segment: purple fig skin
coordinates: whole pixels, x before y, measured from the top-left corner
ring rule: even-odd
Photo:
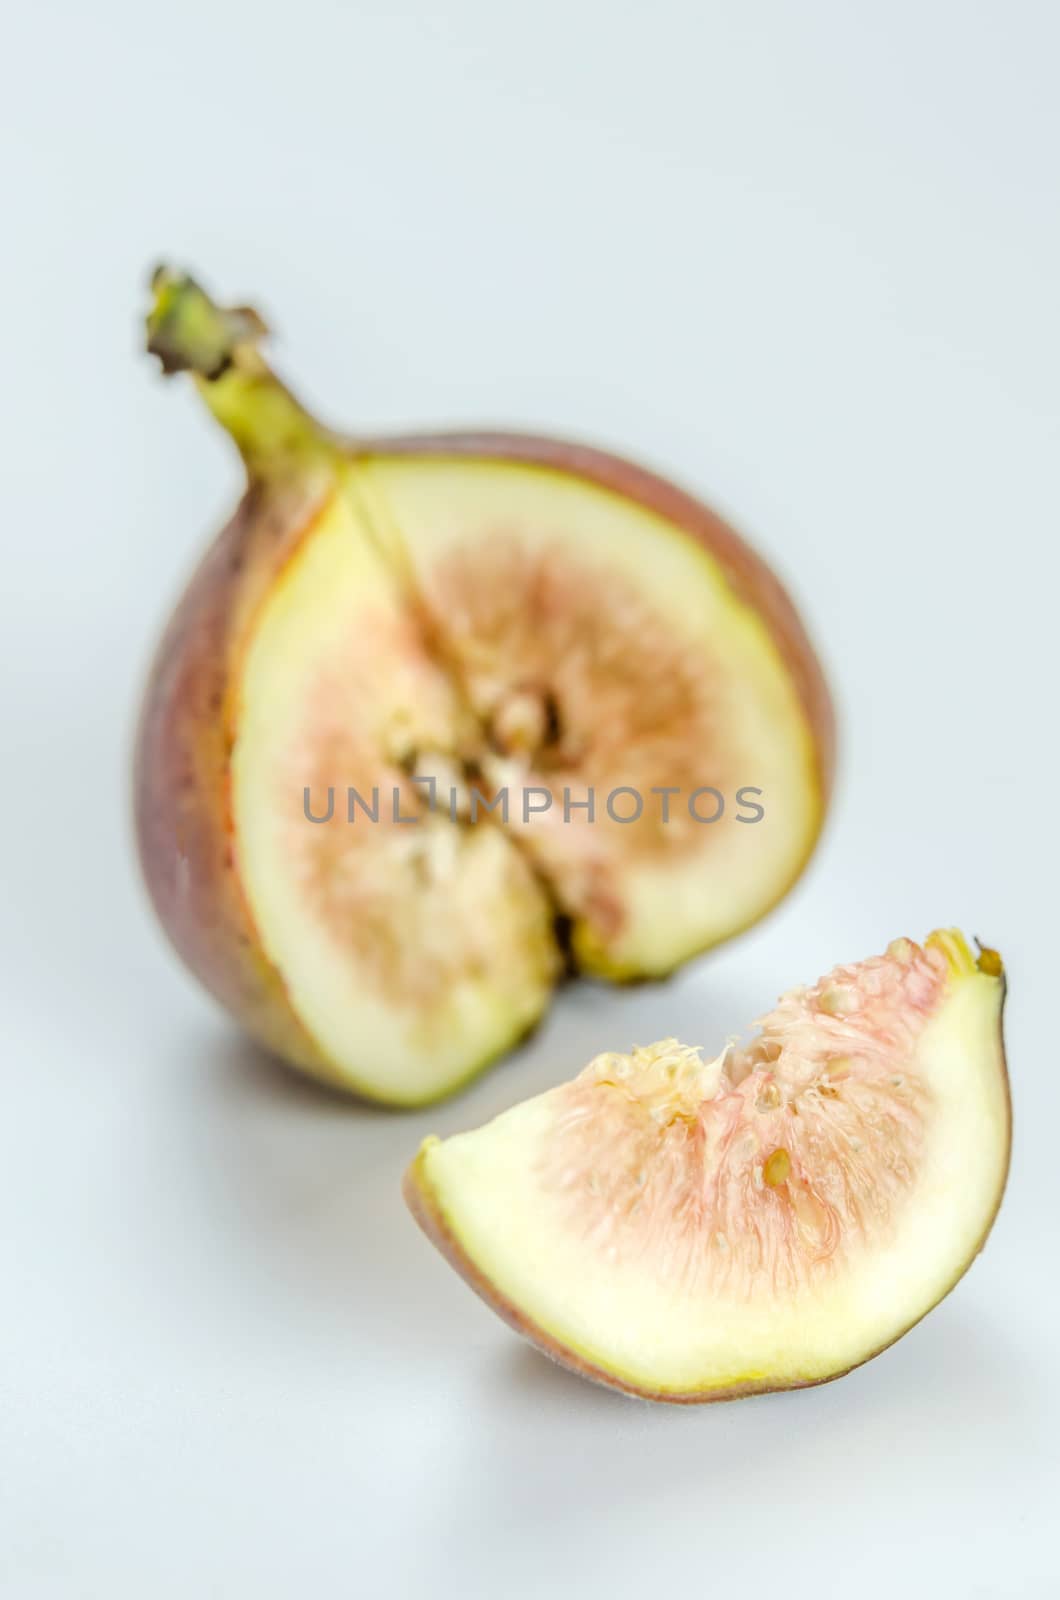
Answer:
[[[166,629],[149,676],[141,712],[134,754],[134,819],[140,862],[154,910],[179,956],[209,992],[267,1049],[325,1080],[334,1075],[289,1005],[281,975],[266,957],[238,876],[230,801],[230,755],[236,733],[232,723],[231,690],[249,620],[314,520],[313,508],[301,495],[259,482],[251,488],[193,576]]]

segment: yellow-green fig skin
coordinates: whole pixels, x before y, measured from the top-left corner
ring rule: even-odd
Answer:
[[[256,349],[264,325],[252,311],[222,311],[190,278],[161,268],[155,279],[148,345],[167,373],[188,371],[209,408],[236,442],[247,472],[247,489],[235,514],[206,554],[179,602],[157,652],[142,703],[134,757],[134,818],[140,862],[152,902],[163,928],[187,967],[253,1037],[292,1065],[324,1081],[362,1093],[323,1051],[292,1007],[282,974],[267,956],[240,875],[232,808],[232,756],[238,711],[236,685],[254,622],[271,589],[359,461],[410,456],[537,465],[592,482],[666,517],[709,551],[724,571],[735,594],[762,617],[791,678],[812,734],[818,805],[817,830],[795,875],[775,887],[780,900],[808,859],[827,808],[834,767],[835,719],[824,675],[794,607],[775,575],[714,512],[670,483],[625,460],[579,444],[509,433],[477,431],[365,440],[348,440],[317,424],[272,373]],[[471,1077],[490,1063],[492,1056],[469,1071]]]

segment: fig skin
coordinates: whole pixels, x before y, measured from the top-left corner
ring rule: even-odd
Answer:
[[[344,465],[373,457],[424,456],[538,465],[590,481],[661,515],[684,530],[715,558],[737,595],[762,617],[791,676],[814,739],[821,824],[826,815],[834,772],[835,718],[826,679],[794,605],[774,573],[715,512],[683,490],[631,461],[583,444],[520,433],[475,430],[351,439],[318,425],[264,364],[255,347],[266,325],[247,308],[222,311],[190,279],[162,267],[154,276],[155,305],[148,319],[148,347],[167,373],[190,371],[206,403],[234,438],[246,468],[247,488],[235,514],[210,547],[177,605],[149,673],[134,746],[134,825],[142,873],[158,919],[183,963],[251,1036],[282,1059],[320,1080],[351,1090],[340,1070],[325,1057],[292,1008],[280,973],[267,957],[239,879],[230,796],[230,757],[234,742],[233,693],[257,608],[334,493]],[[816,838],[788,882],[778,883],[774,904],[781,900],[806,864]]]
[[[998,1017],[998,1050],[1006,1110],[1006,1138],[1003,1168],[995,1205],[975,1246],[942,1293],[891,1338],[853,1364],[822,1377],[782,1383],[748,1381],[705,1392],[654,1389],[634,1384],[580,1356],[512,1303],[471,1258],[449,1224],[424,1173],[425,1146],[407,1168],[402,1181],[402,1195],[413,1218],[435,1248],[483,1302],[513,1330],[559,1366],[598,1385],[637,1399],[678,1406],[693,1406],[822,1386],[849,1375],[894,1346],[952,1292],[985,1247],[1004,1199],[1011,1162],[1012,1126],[1011,1089],[1004,1038],[1004,1015],[1008,991],[1007,975],[1001,970],[1001,1001]]]
[[[148,679],[134,753],[134,821],[141,868],[154,909],[170,941],[190,971],[259,1043],[299,1068],[327,1081],[340,1081],[290,1007],[281,975],[265,956],[236,871],[229,793],[229,759],[233,738],[230,719],[230,691],[249,617],[313,521],[313,498],[259,481],[252,482],[237,510],[194,573],[164,633]]]

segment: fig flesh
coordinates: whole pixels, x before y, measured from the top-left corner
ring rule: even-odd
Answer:
[[[828,800],[833,721],[825,681],[794,609],[773,575],[710,510],[633,464],[573,444],[499,433],[346,441],[314,421],[273,375],[258,350],[264,324],[250,310],[223,311],[191,279],[163,270],[156,279],[148,342],[167,372],[186,371],[242,453],[249,484],[240,508],[193,578],[161,645],[142,709],[136,761],[136,823],[147,884],[165,929],[192,970],[258,1039],[300,1068],[382,1102],[416,1105],[450,1091],[515,1042],[542,1014],[565,963],[613,980],[658,976],[757,920],[794,882],[813,848]]]
[[[785,995],[747,1048],[727,1047],[712,1063],[672,1039],[625,1055],[599,1055],[575,1080],[516,1107],[478,1131],[425,1143],[405,1179],[407,1202],[426,1233],[488,1303],[546,1353],[575,1371],[632,1394],[673,1402],[708,1401],[825,1382],[864,1362],[900,1337],[953,1287],[981,1248],[1000,1204],[1010,1156],[1010,1109],[1002,1033],[1004,977],[995,951],[973,957],[961,934],[946,929],[919,946],[900,939],[881,957],[837,969],[817,984]]]

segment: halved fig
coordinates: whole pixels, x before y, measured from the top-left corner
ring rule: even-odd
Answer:
[[[191,279],[164,270],[156,277],[148,343],[167,372],[187,371],[242,453],[250,482],[241,507],[195,576],[164,639],[146,695],[137,750],[136,804],[141,860],[162,923],[191,968],[258,1038],[302,1069],[389,1103],[414,1104],[447,1092],[508,1047],[539,1018],[565,964],[614,979],[657,976],[754,922],[790,887],[811,853],[826,806],[832,759],[832,712],[821,672],[792,605],[771,573],[712,512],[664,481],[618,458],[557,441],[491,433],[348,442],[316,423],[276,379],[258,352],[264,324],[250,310],[220,310]]]
[[[998,954],[982,948],[976,961],[959,932],[933,933],[922,947],[900,938],[882,956],[837,969],[814,985],[785,994],[744,1049],[730,1045],[712,1062],[671,1039],[630,1053],[599,1055],[575,1080],[518,1106],[477,1131],[424,1143],[405,1180],[407,1202],[429,1237],[496,1311],[549,1355],[578,1372],[629,1393],[671,1402],[700,1402],[819,1383],[843,1374],[896,1341],[954,1286],[982,1247],[1000,1204],[1010,1156],[1010,1108],[1002,1032],[1004,979]]]

